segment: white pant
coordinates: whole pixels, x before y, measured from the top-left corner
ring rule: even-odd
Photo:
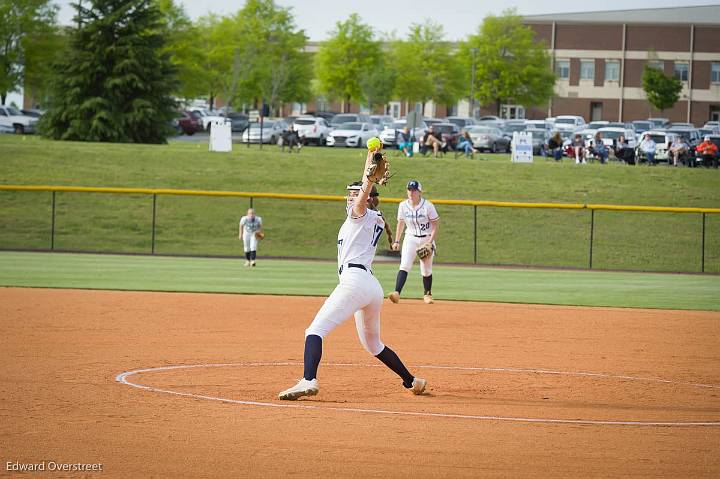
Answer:
[[[412,267],[417,254],[416,252],[417,248],[423,244],[428,242],[429,236],[418,238],[411,234],[406,233],[403,240],[401,255],[401,260],[399,269],[409,273]],[[434,249],[431,255],[420,261],[420,271],[422,276],[430,276],[432,273],[432,267],[434,256]]]
[[[364,348],[374,356],[380,353],[385,346],[380,339],[380,312],[384,296],[382,288],[378,281],[370,272],[357,268],[349,268],[346,264],[340,277],[340,282],[331,294],[326,300],[309,327],[305,330],[305,336],[316,335],[323,338],[350,317],[354,315],[359,338]]]
[[[244,252],[257,251],[258,241],[254,233],[244,233],[243,236],[244,248]]]

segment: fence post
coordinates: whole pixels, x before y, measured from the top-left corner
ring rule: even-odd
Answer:
[[[253,198],[251,195],[250,200],[250,208],[253,208]]]
[[[594,209],[591,209],[591,223],[590,227],[589,250],[589,269],[592,269],[593,259],[593,247],[594,225]]]
[[[156,202],[157,194],[153,193],[152,217],[152,229],[151,250],[151,254],[154,255],[155,253],[155,246],[156,224]]]
[[[56,208],[56,191],[52,190],[52,197],[51,220],[51,241],[50,250],[53,251],[54,249],[55,224]]]
[[[705,270],[704,265],[705,267],[705,247],[706,225],[706,213],[702,212],[702,235],[701,258],[701,271],[703,274]]]
[[[474,213],[474,229],[473,233],[474,245],[474,264],[477,264],[477,205],[473,205]]]

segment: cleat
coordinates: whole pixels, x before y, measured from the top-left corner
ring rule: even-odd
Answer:
[[[400,297],[400,293],[396,291],[392,291],[388,296],[391,302],[395,303],[399,303]]]
[[[319,388],[317,378],[309,381],[303,378],[294,386],[278,394],[278,399],[283,400],[296,400],[301,397],[306,396],[313,396],[318,394]],[[423,379],[423,389],[425,383]],[[413,383],[414,388],[415,383]]]
[[[426,387],[427,383],[428,382],[424,379],[418,378],[414,378],[413,381],[412,386],[409,390],[415,395],[419,395],[423,393]]]
[[[245,267],[249,267],[250,265],[250,261],[246,260],[244,264]]]
[[[253,260],[250,262],[250,266],[253,267],[257,266],[256,265],[256,261],[254,260]]]
[[[432,304],[434,303],[433,299],[432,294],[425,294],[423,298],[423,300],[425,303],[426,304]]]

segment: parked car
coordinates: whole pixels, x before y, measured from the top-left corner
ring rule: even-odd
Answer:
[[[503,134],[499,128],[492,126],[473,125],[467,128],[467,130],[473,142],[473,146],[480,151],[485,150],[495,153],[501,151],[509,152],[511,138]]]
[[[551,130],[551,125],[545,120],[524,120],[524,124],[527,130],[529,128],[544,129]]]
[[[586,123],[582,116],[568,115],[561,115],[556,117],[554,127],[557,131],[564,132],[574,132],[583,128]]]
[[[444,121],[457,124],[459,128],[463,129],[472,125],[476,125],[477,123],[475,119],[470,117],[452,116],[448,116]]]
[[[428,127],[441,123],[445,122],[446,120],[441,119],[437,118],[423,118],[423,120]]]
[[[665,131],[681,136],[688,144],[693,151],[702,141],[699,131],[700,130],[688,128],[677,128],[666,128]]]
[[[669,128],[687,128],[694,129],[695,127],[696,126],[692,123],[686,122],[672,122],[666,127]]]
[[[649,121],[645,120],[637,120],[630,122],[634,125],[636,132],[640,134],[653,128],[653,124]]]
[[[203,130],[200,118],[202,118],[198,114],[191,112],[186,111],[178,112],[178,116],[177,120],[179,129],[181,133],[188,135],[192,135],[195,133]]]
[[[520,132],[524,131],[528,128],[528,124],[527,126],[524,120],[522,123],[506,123],[501,129],[504,134],[512,138],[513,132]]]
[[[391,146],[391,147],[396,145],[396,138],[397,132],[403,130],[407,124],[406,119],[401,119],[388,126],[380,133],[379,137],[386,147]],[[429,126],[423,121],[419,126],[409,133],[416,138],[422,137]]]
[[[300,138],[304,138],[306,142],[311,142],[315,143],[319,146],[323,146],[330,132],[330,127],[322,117],[298,117],[293,124],[294,129],[297,131]]]
[[[26,115],[23,115],[21,111],[14,107],[10,106],[0,106],[0,125],[11,128],[16,134],[35,133],[38,118],[31,117]]]
[[[710,126],[712,127],[705,127],[698,129],[698,131],[701,137],[702,138],[709,135],[716,135],[720,134],[720,127],[714,127]]]
[[[249,123],[247,128],[242,132],[241,141],[245,143],[254,143],[277,144],[282,135],[287,131],[289,126],[284,119],[269,119],[265,118],[262,124],[262,138],[261,135],[261,123]]]
[[[243,113],[237,112],[229,112],[226,117],[231,123],[231,132],[242,132],[248,127],[249,121],[249,116]]]
[[[11,127],[0,124],[0,134],[10,134],[15,132],[13,128]]]
[[[445,122],[443,123],[439,123],[432,125],[434,132],[441,136],[441,141],[445,143],[453,150],[455,150],[456,144],[461,130],[455,123]]]
[[[669,124],[669,119],[667,118],[666,118],[655,117],[651,118],[646,119],[651,122],[653,126],[652,127],[651,129],[655,129],[662,128]]]
[[[393,117],[388,115],[371,115],[371,121],[376,127],[381,132],[386,126],[390,125],[395,121]]]
[[[524,131],[532,135],[533,154],[538,155],[542,154],[545,149],[547,144],[550,139],[551,135],[549,130],[545,128],[529,128]]]
[[[652,140],[655,142],[656,146],[655,161],[669,161],[669,155],[668,151],[671,144],[677,136],[676,134],[660,130],[649,130],[642,135],[649,134]],[[638,157],[642,156],[638,150]]]
[[[598,129],[596,133],[602,134],[602,140],[603,144],[614,151],[617,149],[617,141],[620,136],[624,136],[627,141],[627,148],[635,149],[638,145],[634,128],[614,126],[612,127],[606,127]],[[586,146],[594,146],[595,138],[593,135],[593,138],[586,140]]]
[[[325,119],[326,123],[330,124],[331,120],[339,113],[335,112],[319,111],[320,112],[309,111],[305,111],[302,116],[320,117],[321,118]]]
[[[37,109],[21,109],[22,114],[32,117],[36,118],[40,118],[45,112],[45,110]]]
[[[198,115],[201,122],[204,130],[210,130],[210,126],[212,122],[217,122],[224,123],[227,121],[225,116],[220,115],[218,111],[211,111],[204,109],[200,108],[190,109],[189,111]]]
[[[379,134],[377,129],[372,123],[366,122],[347,122],[340,125],[332,131],[326,141],[327,146],[364,147],[368,139]]]
[[[362,123],[371,123],[369,115],[365,114],[354,114],[345,113],[341,114],[335,115],[329,123],[330,128],[332,129],[336,128],[342,124],[347,123],[357,122]]]

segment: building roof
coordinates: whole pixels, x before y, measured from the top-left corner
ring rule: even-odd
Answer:
[[[533,15],[523,16],[524,22],[535,23],[557,22],[562,23],[617,23],[640,24],[644,23],[655,24],[701,24],[720,25],[720,4],[714,5],[641,9],[616,10]]]

